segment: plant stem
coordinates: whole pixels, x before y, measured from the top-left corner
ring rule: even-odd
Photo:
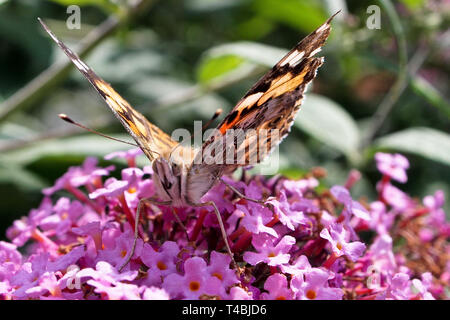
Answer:
[[[390,0],[379,0],[380,3],[384,8],[392,25],[393,30],[398,46],[398,76],[396,81],[389,92],[384,98],[372,118],[372,121],[365,137],[362,141],[360,148],[363,149],[369,145],[385,121],[400,96],[408,84],[408,73],[407,64],[408,60],[407,53],[407,46],[404,31],[398,15],[393,5]]]
[[[54,88],[67,77],[73,65],[71,61],[67,60],[66,62],[53,64],[30,82],[0,105],[0,123],[17,111],[22,111],[34,105],[48,94]],[[80,43],[80,49],[78,53],[81,58],[85,56],[100,43],[115,31],[125,21],[138,14],[142,13],[143,9],[148,7],[154,0],[142,0],[132,7],[119,19],[114,16],[110,16],[101,24],[90,32]]]

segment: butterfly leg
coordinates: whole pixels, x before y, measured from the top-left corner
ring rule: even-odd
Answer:
[[[188,204],[195,207],[212,206],[214,209],[214,211],[218,220],[223,239],[224,240],[228,255],[230,256],[233,266],[237,268],[238,266],[234,260],[234,256],[232,252],[229,244],[228,239],[224,226],[222,218],[220,212],[217,207],[215,203],[212,201],[196,204],[190,203]]]
[[[163,201],[165,202],[158,201],[154,198],[142,198],[144,199],[140,199],[137,207],[135,219],[135,230],[134,239],[132,247],[130,253],[127,258],[125,262],[118,269],[120,273],[124,267],[129,263],[131,259],[134,254],[139,234],[138,230],[139,224],[140,213],[142,205],[146,202],[151,203],[157,205],[170,205],[172,201]]]
[[[239,197],[246,200],[260,204],[265,205],[266,201],[266,199],[254,199],[246,196],[241,192],[233,186],[224,180],[225,179],[220,178],[220,181],[223,183]]]
[[[185,233],[187,239],[189,242],[189,235],[187,230],[185,226],[181,220],[176,212],[175,208],[173,206],[172,208],[172,212],[179,225],[180,225]]]

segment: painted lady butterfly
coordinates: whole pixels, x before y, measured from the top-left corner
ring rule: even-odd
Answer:
[[[201,198],[220,180],[226,183],[221,177],[240,166],[248,165],[255,155],[258,162],[279,144],[288,133],[299,110],[307,84],[313,80],[319,67],[323,64],[323,57],[313,57],[319,51],[329,35],[331,28],[330,23],[336,13],[322,25],[302,40],[250,89],[218,126],[216,132],[209,137],[197,153],[190,147],[182,146],[149,121],[126,101],[107,83],[102,79],[72,51],[52,33],[42,20],[38,19],[48,33],[102,97],[115,115],[152,163],[154,173],[152,177],[156,187],[157,198],[142,199],[138,206],[136,217],[136,232],[135,245],[137,237],[137,223],[139,219],[139,210],[143,201],[175,207],[192,206],[212,206],[217,216],[228,253],[234,261],[227,239],[220,213],[214,202],[202,202]],[[242,132],[253,129],[257,133],[262,130],[269,130],[262,143],[269,151],[261,155],[261,143],[255,145],[248,137],[235,137],[233,144],[235,154],[242,150],[246,160],[242,163],[209,163],[204,156],[223,156],[228,152],[225,141],[227,131],[238,129]],[[226,185],[240,196],[248,200],[260,202],[264,201],[247,198],[233,187],[228,184]],[[133,255],[134,247],[129,257]],[[185,161],[187,155],[190,160]]]

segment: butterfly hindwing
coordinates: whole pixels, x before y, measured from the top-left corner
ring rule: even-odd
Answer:
[[[178,143],[156,126],[149,122],[142,114],[137,111],[124,99],[107,83],[102,79],[70,49],[61,41],[55,35],[40,18],[39,20],[46,31],[70,59],[76,67],[94,87],[104,100],[125,128],[134,139],[149,159],[152,160],[159,156],[167,158],[170,152]]]

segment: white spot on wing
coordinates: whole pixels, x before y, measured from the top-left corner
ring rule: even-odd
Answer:
[[[290,61],[289,60],[289,65],[293,67],[294,66],[302,59],[304,55],[304,51],[301,52]]]
[[[245,98],[236,108],[237,109],[239,109],[241,106],[246,107],[252,105],[258,101],[260,97],[264,94],[263,92],[259,92],[254,94],[253,94]]]
[[[322,32],[328,28],[329,24],[327,23],[324,24],[318,28],[315,32],[315,33],[319,33]]]
[[[321,47],[320,47],[316,49],[309,54],[309,57],[311,57],[315,55],[317,53],[321,51]]]
[[[294,50],[292,53],[280,62],[280,66],[284,66],[285,65],[288,63],[290,64],[290,61],[295,58],[299,55],[303,56],[304,52],[299,52],[298,50]]]
[[[89,70],[89,67],[84,63],[80,60],[78,59],[73,59],[74,64],[80,69],[86,72],[90,71]]]

